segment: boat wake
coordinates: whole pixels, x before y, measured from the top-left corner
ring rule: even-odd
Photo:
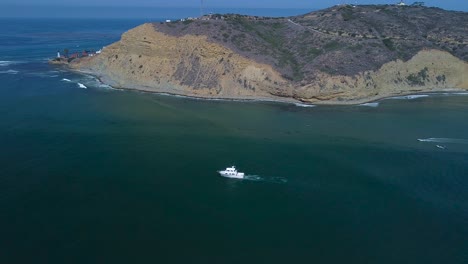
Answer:
[[[423,142],[437,143],[452,144],[468,144],[468,139],[464,139],[446,138],[428,138],[424,139],[417,139],[418,141]]]
[[[244,180],[254,181],[259,182],[264,182],[282,184],[287,183],[287,179],[282,177],[265,177],[257,175],[245,175],[243,179]]]

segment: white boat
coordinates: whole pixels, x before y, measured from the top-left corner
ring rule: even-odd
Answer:
[[[245,175],[243,172],[238,172],[234,165],[233,167],[229,167],[224,170],[218,171],[218,172],[221,176],[230,178],[243,179]]]

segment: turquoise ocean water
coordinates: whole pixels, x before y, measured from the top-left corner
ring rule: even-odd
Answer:
[[[290,104],[259,102],[209,101],[110,89],[89,76],[73,74],[47,64],[46,59],[54,56],[58,49],[96,49],[118,40],[121,33],[143,22],[139,20],[94,20],[0,19],[0,263],[466,263],[468,243],[468,95],[433,95],[425,97],[392,99],[365,106],[329,106],[303,107]],[[221,178],[216,171],[234,164],[249,175],[247,181]]]

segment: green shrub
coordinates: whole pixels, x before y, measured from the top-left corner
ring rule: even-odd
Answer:
[[[426,67],[420,71],[416,74],[413,73],[406,77],[408,84],[410,84],[412,86],[420,86],[425,85],[425,82],[428,78],[429,77],[428,72],[428,68]],[[439,76],[437,78],[439,81]],[[444,75],[444,79],[445,81],[445,77]]]
[[[339,42],[337,41],[331,41],[324,45],[324,49],[329,50],[333,50],[339,48],[341,46]]]
[[[396,49],[393,42],[390,38],[385,38],[384,40],[383,38],[383,43],[389,50],[393,51],[397,50]]]

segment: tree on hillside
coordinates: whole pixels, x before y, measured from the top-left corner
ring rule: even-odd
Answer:
[[[425,6],[425,2],[413,2],[415,3],[411,4],[411,6]]]

